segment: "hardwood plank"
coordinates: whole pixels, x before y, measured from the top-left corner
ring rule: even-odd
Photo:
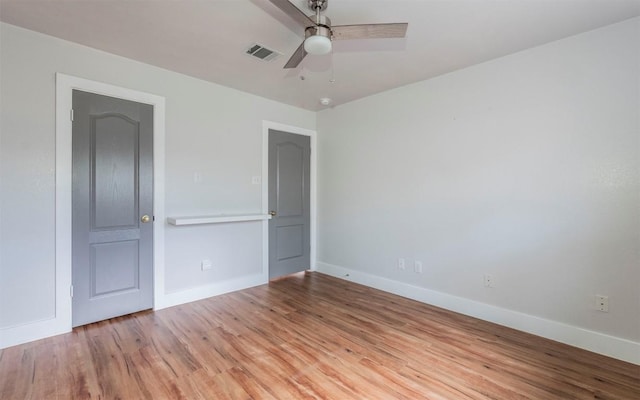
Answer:
[[[264,285],[156,312],[147,311],[76,328],[72,333],[2,350],[0,354],[0,399],[19,399],[324,399],[640,399],[640,367],[511,329],[430,306],[387,293],[317,273],[309,272],[290,276]]]

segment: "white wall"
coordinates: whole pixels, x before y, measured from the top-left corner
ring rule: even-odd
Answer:
[[[638,18],[552,43],[318,113],[319,161],[319,200],[318,265],[321,270],[386,287],[410,296],[418,288],[442,305],[483,317],[496,312],[511,316],[508,324],[521,328],[534,320],[533,325],[570,328],[561,340],[580,345],[571,334],[593,332],[617,338],[636,352],[628,357],[640,363],[640,225],[640,55]],[[595,294],[609,295],[610,313],[595,312]],[[495,288],[484,288],[483,274],[492,274]],[[395,267],[399,257],[407,258],[407,269],[399,272]],[[413,260],[423,261],[423,274],[413,273]]]
[[[315,129],[315,113],[310,112],[64,41],[5,24],[0,24],[0,236],[0,330],[54,317],[55,281],[55,145],[55,73],[59,72],[166,97],[166,145],[165,208],[167,216],[261,212],[261,185],[251,185],[251,176],[262,176],[262,120],[269,120],[308,129]],[[262,273],[262,226],[260,222],[185,227],[165,226],[166,291],[173,294],[192,291],[208,287],[222,288],[224,283]],[[204,258],[213,259],[214,269],[202,273],[199,262]],[[193,182],[196,171],[201,177],[200,183]]]

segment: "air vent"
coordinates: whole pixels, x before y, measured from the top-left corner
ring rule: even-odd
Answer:
[[[274,50],[269,49],[259,44],[255,43],[248,47],[246,54],[259,59],[263,61],[271,61],[282,55],[282,54]]]

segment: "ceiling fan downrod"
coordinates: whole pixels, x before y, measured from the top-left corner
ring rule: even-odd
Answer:
[[[312,36],[321,37],[325,37],[330,40],[332,39],[333,35],[331,28],[331,23],[329,18],[325,16],[321,15],[321,12],[327,8],[328,4],[328,0],[308,0],[308,4],[309,8],[315,12],[315,21],[316,25],[314,26],[307,27],[305,31],[305,37],[308,38]],[[326,54],[323,51],[322,54]]]
[[[327,16],[322,16],[321,13],[323,11],[328,7],[328,0],[308,0],[308,6],[315,14],[315,22],[318,27],[322,27],[326,28],[330,31],[330,21]]]
[[[308,7],[313,11],[317,13],[319,11],[317,10],[323,11],[327,8],[328,4],[328,0],[308,0]]]

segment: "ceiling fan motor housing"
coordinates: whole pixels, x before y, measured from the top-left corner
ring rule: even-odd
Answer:
[[[325,16],[320,16],[320,23],[316,26],[310,26],[305,29],[305,38],[315,35],[324,36],[330,39],[332,38],[331,23],[330,19]]]

